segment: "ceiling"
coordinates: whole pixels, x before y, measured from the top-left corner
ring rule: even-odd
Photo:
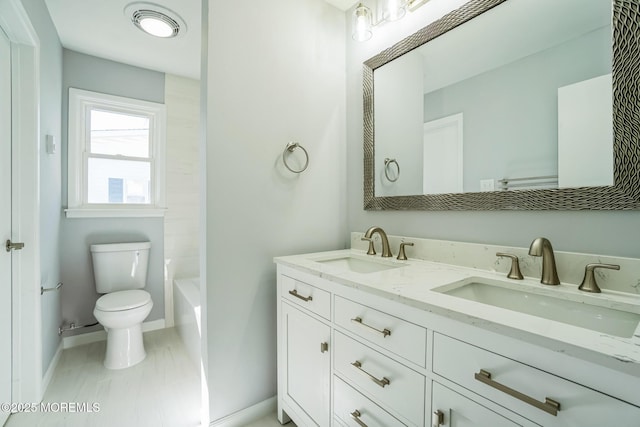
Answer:
[[[187,30],[175,38],[163,39],[147,35],[135,27],[131,22],[131,17],[125,14],[125,9],[133,0],[45,0],[63,46],[68,49],[87,54],[149,69],[199,79],[200,71],[201,0],[153,0],[153,3],[177,13],[186,24]],[[325,0],[341,10],[346,10],[355,4],[355,0]]]
[[[328,3],[331,4],[341,10],[345,11],[352,7],[352,6],[358,2],[357,0],[324,0]]]

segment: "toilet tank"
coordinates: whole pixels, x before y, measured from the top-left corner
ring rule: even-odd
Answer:
[[[149,251],[151,246],[150,242],[138,242],[134,243],[96,244],[89,246],[91,251],[96,288],[97,292],[102,294],[124,290],[140,289],[145,287],[147,274]]]

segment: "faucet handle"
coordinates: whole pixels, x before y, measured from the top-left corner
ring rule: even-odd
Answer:
[[[507,276],[509,278],[518,280],[522,280],[523,276],[520,270],[518,257],[516,255],[508,253],[499,252],[495,255],[499,257],[504,257],[511,258],[512,262],[511,264],[511,268]]]
[[[361,240],[364,241],[368,241],[369,243],[369,245],[367,253],[369,255],[376,255],[376,252],[374,247],[374,243],[372,238],[362,237]]]
[[[585,275],[583,280],[578,289],[587,292],[600,293],[601,291],[598,285],[593,271],[597,268],[604,268],[616,270],[620,270],[620,266],[613,264],[591,263],[586,265],[585,270]]]
[[[405,246],[414,246],[414,243],[412,242],[401,242],[400,244],[399,253],[397,257],[397,260],[407,260],[407,257],[405,251]]]

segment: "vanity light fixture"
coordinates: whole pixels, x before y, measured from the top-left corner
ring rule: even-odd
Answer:
[[[430,0],[410,0],[408,3],[407,8],[412,12],[416,10],[420,7],[422,6]]]
[[[143,2],[135,2],[126,6],[124,10],[125,15],[137,28],[150,35],[161,38],[174,38],[186,31],[186,26],[183,20],[174,12],[156,4]]]
[[[405,7],[405,0],[383,0],[383,10],[382,14],[383,20],[388,22],[395,21],[400,19],[404,16],[406,12]]]
[[[370,0],[375,4],[377,13],[381,18],[373,22],[373,14],[370,8],[361,2],[355,7],[352,17],[352,36],[355,41],[367,41],[372,37],[373,33],[372,28],[386,22],[396,21],[405,16],[407,9],[413,12],[430,0]]]
[[[352,38],[357,41],[364,41],[369,40],[372,36],[372,27],[371,10],[367,7],[360,3],[356,8],[353,14],[352,25],[353,30],[352,34]]]

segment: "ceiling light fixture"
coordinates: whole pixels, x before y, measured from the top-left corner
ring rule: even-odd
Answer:
[[[384,23],[398,20],[405,16],[407,8],[412,12],[428,2],[430,0],[369,0],[365,2],[371,4],[376,12],[376,14],[379,18],[374,21],[371,9],[361,2],[355,8],[352,15],[352,36],[355,41],[367,41],[373,36],[373,27]]]
[[[182,34],[186,31],[186,26],[184,22],[176,13],[158,5],[151,3],[134,2],[125,7],[124,14],[137,28],[150,35],[161,38],[172,38]]]
[[[132,16],[132,22],[143,31],[153,36],[165,38],[173,37],[177,36],[180,30],[180,25],[172,18],[162,13],[152,10],[146,10],[136,10]]]

